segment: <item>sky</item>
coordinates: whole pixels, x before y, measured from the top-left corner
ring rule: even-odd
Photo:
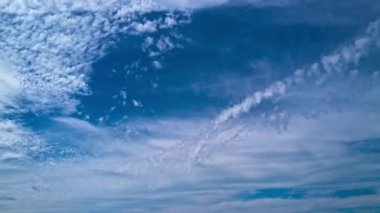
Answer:
[[[376,0],[348,1],[314,0],[83,0],[74,2],[69,0],[0,0],[0,212],[219,212],[380,212],[380,60],[380,2]]]

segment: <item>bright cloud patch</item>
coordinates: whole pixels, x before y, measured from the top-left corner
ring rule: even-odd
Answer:
[[[16,77],[16,73],[10,70],[7,66],[0,64],[0,110],[3,111],[12,110],[8,108],[17,107],[14,99],[20,92],[20,90],[21,86],[19,81]]]

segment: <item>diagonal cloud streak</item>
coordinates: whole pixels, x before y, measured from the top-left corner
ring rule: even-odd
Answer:
[[[321,79],[325,76],[334,73],[341,73],[345,71],[349,65],[357,65],[360,59],[366,56],[371,49],[375,47],[379,47],[380,41],[380,20],[376,20],[369,25],[366,30],[365,33],[349,45],[343,47],[328,55],[322,57],[319,62],[313,64],[305,69],[299,69],[295,71],[293,75],[286,78],[271,85],[262,91],[258,91],[248,96],[241,102],[222,111],[214,122],[215,126],[218,126],[226,122],[231,119],[236,118],[256,107],[264,101],[269,100],[284,95],[286,90],[307,80],[312,80],[316,78]]]

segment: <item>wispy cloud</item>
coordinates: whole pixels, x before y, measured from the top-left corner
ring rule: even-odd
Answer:
[[[258,209],[270,209],[275,207],[268,204],[280,202],[278,208],[285,207],[290,211],[294,210],[293,202],[302,202],[305,209],[315,205],[322,200],[338,201],[337,206],[333,202],[325,205],[325,209],[334,209],[346,202],[357,202],[352,208],[366,204],[373,206],[376,194],[351,196],[337,199],[334,194],[341,190],[374,189],[379,186],[371,180],[378,177],[378,168],[364,165],[375,165],[377,153],[368,154],[364,149],[369,145],[373,146],[380,137],[379,126],[380,115],[372,110],[365,113],[353,108],[342,112],[332,113],[317,119],[309,119],[301,116],[294,119],[289,123],[288,131],[280,133],[275,129],[265,127],[250,119],[234,124],[229,124],[228,128],[220,130],[210,137],[197,160],[188,171],[185,167],[192,152],[193,139],[198,137],[200,124],[207,126],[207,122],[197,119],[169,119],[158,121],[142,121],[120,125],[118,129],[94,126],[84,121],[71,118],[60,118],[55,121],[70,128],[66,129],[53,127],[50,131],[59,131],[64,135],[74,130],[85,136],[77,139],[73,144],[79,143],[87,144],[79,149],[87,149],[96,155],[70,161],[43,162],[36,170],[40,175],[31,180],[23,182],[24,188],[12,196],[18,199],[31,196],[43,198],[49,196],[43,205],[32,201],[25,201],[34,207],[43,206],[57,206],[56,200],[63,203],[71,203],[71,210],[88,207],[85,201],[93,200],[114,207],[150,211],[145,202],[150,201],[150,207],[155,207],[167,211],[178,209],[198,209],[200,205],[209,207],[211,212],[225,205],[250,209],[253,202]],[[247,198],[243,202],[238,195],[245,192],[260,196],[260,190],[268,188],[298,190],[302,197],[276,198],[264,197],[259,199]],[[175,205],[159,202],[178,200]],[[353,128],[352,123],[361,124],[362,128]],[[108,208],[101,205],[90,208],[97,209]],[[219,143],[225,140],[229,142],[224,144]],[[350,178],[342,180],[342,176]],[[32,185],[34,190],[29,190]]]
[[[230,119],[238,117],[242,114],[249,112],[253,108],[261,104],[262,101],[284,95],[287,89],[293,86],[301,83],[306,80],[315,79],[315,83],[319,84],[318,82],[322,83],[323,78],[327,75],[334,73],[338,73],[347,72],[348,66],[354,64],[354,65],[358,63],[360,59],[367,55],[370,50],[374,47],[379,46],[379,41],[380,21],[378,20],[369,25],[364,34],[358,38],[351,44],[340,48],[328,55],[323,56],[320,61],[313,64],[305,69],[299,69],[295,71],[293,75],[286,78],[271,85],[267,88],[261,91],[258,91],[247,97],[240,103],[224,110],[218,117],[215,122],[216,126],[222,124]]]
[[[19,95],[19,94],[21,90],[21,85],[19,81],[16,77],[16,73],[0,62],[0,111],[5,112],[15,110],[13,109],[18,107],[17,106],[15,102],[15,96]]]

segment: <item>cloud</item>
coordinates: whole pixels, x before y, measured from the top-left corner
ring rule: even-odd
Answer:
[[[185,0],[158,0],[159,2],[168,7],[179,8],[197,9],[202,8],[217,6],[225,4],[247,3],[257,7],[278,6],[284,6],[292,4],[293,4],[300,1],[298,0],[241,0],[237,1],[227,0],[205,0],[201,1]]]
[[[186,7],[203,7],[225,3],[225,1],[212,1],[192,2],[188,1],[116,0],[107,1],[103,0],[74,2],[66,0],[57,0],[44,3],[33,1],[18,0],[1,2],[0,15],[3,21],[0,25],[3,36],[0,42],[1,53],[0,59],[5,60],[15,72],[16,77],[21,85],[22,94],[21,102],[28,102],[28,107],[25,111],[49,111],[59,110],[64,113],[73,113],[80,102],[73,97],[79,95],[87,95],[91,93],[88,83],[91,73],[91,67],[94,62],[103,56],[109,44],[108,40],[112,40],[112,36],[120,32],[135,35],[154,33],[161,29],[165,29],[188,22],[183,20],[174,13],[170,12],[166,17],[155,20],[140,20],[138,14],[156,10],[165,11],[178,7],[186,13]],[[179,46],[168,37],[161,37],[156,42],[154,49],[150,49],[146,52],[153,57],[159,56],[171,49]],[[159,61],[155,60],[152,66],[159,68]],[[262,1],[249,1],[254,4],[262,4]],[[281,1],[273,1],[274,5]]]
[[[232,118],[235,118],[244,113],[245,113],[249,112],[251,108],[260,104],[263,100],[272,99],[274,96],[281,95],[285,94],[287,87],[288,86],[284,83],[279,81],[269,87],[265,90],[260,92],[256,92],[252,95],[246,98],[239,104],[233,106],[233,107],[229,108],[221,113],[217,119],[216,122],[217,126],[218,125]]]
[[[176,1],[174,0],[159,0],[162,4],[167,5],[170,7],[179,8],[200,8],[213,6],[220,5],[229,1],[225,0],[207,0],[201,1],[183,0]]]
[[[9,68],[4,65],[0,63],[0,111],[5,112],[13,111],[17,106],[15,103],[14,97],[18,95],[19,95],[21,87],[20,83],[16,76],[15,72],[12,72]]]
[[[363,35],[357,39],[351,44],[338,49],[331,54],[323,56],[320,61],[313,64],[306,69],[299,69],[295,71],[293,75],[286,78],[271,85],[267,88],[261,91],[258,91],[247,97],[240,103],[239,103],[222,111],[215,121],[215,125],[219,125],[233,118],[239,117],[242,114],[249,112],[252,108],[257,106],[264,100],[272,99],[272,98],[284,95],[287,89],[302,82],[307,79],[317,79],[316,83],[325,76],[334,73],[341,73],[346,71],[348,66],[353,64],[357,65],[360,59],[366,56],[371,49],[378,44],[380,35],[380,20],[377,20],[369,25]]]
[[[317,119],[310,119],[300,116],[290,122],[288,131],[280,133],[272,128],[266,128],[250,118],[234,124],[230,123],[225,129],[220,129],[208,137],[207,143],[190,170],[184,169],[193,149],[194,142],[202,133],[200,129],[207,128],[207,120],[197,119],[170,118],[158,120],[143,120],[121,124],[115,128],[93,126],[87,122],[72,118],[57,118],[56,122],[71,128],[58,128],[54,127],[46,132],[60,131],[61,136],[74,131],[87,137],[74,138],[74,143],[82,143],[81,149],[90,150],[94,155],[73,161],[61,160],[40,163],[35,172],[39,174],[35,179],[8,185],[21,188],[16,194],[10,186],[3,193],[10,194],[17,200],[30,197],[43,199],[44,203],[28,200],[16,208],[22,210],[26,205],[35,209],[52,208],[66,204],[73,210],[88,208],[97,210],[115,208],[135,209],[148,212],[154,207],[166,212],[180,208],[196,209],[200,206],[206,206],[212,210],[228,206],[250,208],[252,203],[257,204],[256,208],[262,211],[284,205],[290,211],[295,209],[290,204],[300,202],[306,209],[324,200],[335,201],[325,205],[325,209],[335,209],[347,202],[358,202],[351,208],[367,205],[373,206],[372,197],[378,195],[357,195],[337,199],[334,195],[336,191],[377,187],[370,179],[378,177],[379,172],[376,166],[376,157],[378,153],[368,153],[364,147],[374,147],[380,138],[379,125],[380,116],[378,112],[369,111],[364,113],[359,109],[351,108],[344,111],[327,115]],[[287,189],[302,192],[303,197],[274,198],[264,194],[262,198],[241,200],[238,195],[248,191],[253,195],[269,188]],[[91,205],[95,199],[100,205]],[[357,123],[360,128],[351,125]],[[175,200],[179,202],[168,202]]]
[[[372,209],[374,210],[380,208],[376,200],[379,199],[379,195],[368,195],[368,196],[348,198],[344,199],[336,198],[328,198],[294,199],[265,199],[253,201],[244,202],[240,201],[230,202],[225,202],[218,205],[213,205],[206,207],[206,212],[248,212],[253,211],[264,212],[268,211],[275,212],[279,211],[287,213],[288,212],[306,212],[315,211],[316,208],[319,211],[333,212],[342,209],[347,209],[361,211],[366,211],[366,209]],[[185,212],[193,212],[199,208],[194,207],[184,211]],[[167,212],[174,212],[180,209],[181,207],[175,208]]]
[[[114,9],[121,9],[119,14],[125,14],[125,12],[129,13],[135,11],[135,12],[144,11],[149,11],[153,8],[159,8],[159,5],[152,0],[111,0],[107,1],[103,0],[85,0],[78,2],[73,2],[69,0],[55,0],[47,2],[32,1],[24,0],[17,0],[13,1],[9,0],[1,1],[1,6],[3,11],[8,13],[19,14],[40,13],[44,13],[54,11],[60,12],[83,11],[90,11],[94,12],[101,11],[114,7]]]
[[[60,0],[45,2],[16,0],[18,1],[2,1],[0,10],[2,38],[0,42],[1,53],[0,59],[6,62],[15,73],[14,78],[17,78],[21,87],[23,98],[22,102],[28,102],[28,111],[49,111],[57,109],[65,113],[75,112],[78,102],[73,96],[90,94],[91,89],[87,84],[90,77],[92,64],[104,55],[114,35],[118,33],[135,34],[153,33],[163,28],[172,27],[183,22],[173,20],[177,17],[169,12],[165,19],[149,20],[141,22],[139,14],[155,10],[165,10],[160,4],[153,1],[145,0],[121,1],[116,0],[110,1],[99,0],[74,2],[66,0]]]
[[[149,21],[149,20],[144,23],[133,23],[132,26],[137,34],[145,33],[149,33],[156,32],[157,29],[156,28],[157,23],[154,21]]]
[[[6,120],[0,119],[0,161],[2,160],[13,159],[26,160],[30,154],[34,154],[40,152],[43,148],[45,144],[44,142],[38,135],[27,129],[18,123],[14,121],[10,120]]]

